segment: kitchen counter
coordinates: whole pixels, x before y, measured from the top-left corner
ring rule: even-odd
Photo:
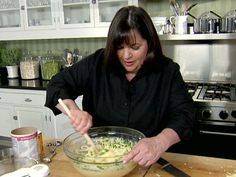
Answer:
[[[49,82],[50,81],[43,80],[39,78],[40,79],[32,79],[26,80],[18,78],[11,78],[2,77],[1,75],[0,80],[0,88],[18,89],[23,89],[40,90],[46,90],[47,85]]]
[[[162,156],[172,164],[182,170],[188,174],[192,177],[225,177],[230,174],[236,173],[236,160],[232,160],[216,158],[207,157],[190,155],[174,153],[166,153]],[[74,177],[82,177],[73,167],[64,153],[62,147],[58,147],[57,154],[49,165],[50,171],[50,177],[67,177],[65,176]],[[130,173],[125,177],[171,177],[173,176],[161,169],[161,167],[159,164],[155,164],[150,167],[146,168],[138,166]]]

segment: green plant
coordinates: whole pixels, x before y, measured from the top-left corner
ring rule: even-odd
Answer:
[[[22,57],[22,50],[18,48],[4,48],[6,49],[2,49],[1,54],[1,62],[2,64],[0,65],[4,66],[7,66],[18,65],[20,60]]]
[[[0,43],[0,67],[3,67],[4,65],[2,62],[2,60],[1,57],[2,59],[1,54],[4,49],[5,51],[5,44],[4,43]]]

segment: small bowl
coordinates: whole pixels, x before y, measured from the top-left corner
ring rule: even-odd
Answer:
[[[99,153],[89,150],[89,146],[86,139],[81,134],[77,132],[73,133],[66,137],[63,143],[63,148],[65,153],[70,160],[77,171],[81,174],[86,177],[121,177],[127,174],[133,170],[137,165],[135,162],[131,161],[126,164],[123,163],[123,159],[129,152],[132,148],[134,144],[138,142],[141,139],[145,137],[142,133],[136,130],[130,128],[113,126],[106,126],[100,127],[91,128],[88,133],[95,145],[99,149]],[[112,142],[106,149],[103,143],[104,141]],[[113,146],[113,151],[108,156],[107,149],[110,153],[111,151],[110,145]],[[105,155],[102,153],[106,152]]]

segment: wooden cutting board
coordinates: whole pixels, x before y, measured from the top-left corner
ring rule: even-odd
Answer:
[[[230,160],[218,158],[205,157],[201,156],[197,156],[181,154],[171,153],[166,153],[162,156],[176,167],[180,169],[188,174],[192,177],[225,177],[228,175],[232,174],[236,174],[236,160]],[[161,169],[161,166],[158,164],[154,164],[145,176],[146,177],[159,177],[157,176],[166,177],[171,177],[173,176]]]
[[[162,157],[167,160],[176,167],[188,174],[192,177],[226,177],[232,174],[236,174],[236,160],[232,160],[217,158],[206,157],[174,153],[165,153]],[[50,172],[50,177],[82,177],[74,168],[66,156],[63,151],[62,146],[57,149],[57,155],[53,158],[51,163],[49,164]],[[124,177],[174,177],[163,170],[159,164],[155,164],[150,167],[146,168],[138,166],[129,174]]]

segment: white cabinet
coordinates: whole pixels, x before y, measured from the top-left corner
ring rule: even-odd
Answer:
[[[5,120],[0,122],[2,123],[1,127],[5,127],[0,129],[0,135],[10,136],[10,131],[16,127],[31,126],[35,127],[39,130],[41,130],[44,136],[49,137],[55,137],[54,117],[48,109],[44,107],[45,95],[45,91],[39,91],[15,89],[0,89],[0,103],[1,117]]]
[[[15,30],[21,30],[19,29],[23,28],[23,19],[21,15],[20,5],[20,1],[18,0],[11,0],[5,1],[7,0],[1,0],[0,3],[0,31]]]
[[[108,27],[111,21],[115,14],[121,7],[134,4],[138,4],[137,2],[130,0],[76,0],[60,0],[59,7],[61,13],[60,14],[60,23],[61,27],[67,27],[71,28],[78,27]]]
[[[42,0],[38,1],[34,0],[1,0],[0,3],[0,12],[1,16],[0,21],[0,31],[15,31],[32,30],[37,29],[35,30],[44,29],[50,29],[55,28],[55,22],[53,19],[55,18],[55,14],[54,12],[55,8],[51,2],[51,0]]]
[[[0,136],[10,136],[10,131],[18,127],[29,126],[35,127],[39,130],[41,130],[44,137],[51,138],[58,138],[63,139],[74,131],[69,119],[65,114],[61,114],[55,117],[53,113],[49,108],[44,107],[46,91],[44,90],[34,90],[12,89],[6,89],[0,88],[0,109],[1,117],[0,115],[1,121]],[[75,100],[77,104],[82,110],[82,95]]]
[[[57,138],[62,139],[66,138],[68,135],[74,132],[75,132],[75,131],[70,123],[70,121],[68,117],[64,114],[60,114],[55,117],[56,134],[56,136]],[[79,107],[80,108],[82,109],[82,96],[81,96],[76,99],[76,103]]]
[[[123,6],[132,5],[138,5],[138,0],[39,0],[0,0],[0,40],[45,39],[67,38],[90,37],[106,37],[110,23],[117,10]]]
[[[13,108],[12,106],[4,105],[3,106],[0,102],[0,109],[1,117],[0,115],[1,119],[0,119],[1,121],[0,136],[10,136],[10,134],[11,130],[15,129],[17,127],[16,123],[13,118]],[[0,96],[0,100],[1,102],[1,98]]]
[[[36,107],[38,108],[33,107],[29,107],[15,106],[14,109],[14,114],[15,112],[14,119],[18,120],[17,121],[17,127],[21,127],[26,126],[35,127],[39,130],[41,130],[42,134],[47,137],[55,137],[54,124],[53,115],[52,115],[48,112],[46,108],[42,107]]]

